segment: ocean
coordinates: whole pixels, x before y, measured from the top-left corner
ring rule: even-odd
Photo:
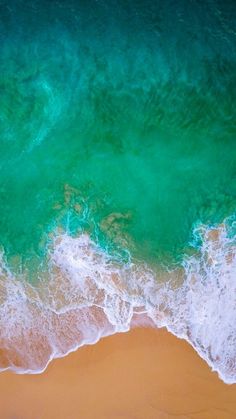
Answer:
[[[38,1],[0,0],[0,231],[1,260],[0,279],[0,367],[20,373],[42,373],[53,358],[61,357],[83,345],[97,342],[101,337],[118,332],[125,332],[137,324],[164,327],[177,336],[188,341],[225,383],[236,383],[236,246],[236,24],[236,3],[229,0],[181,1],[101,0]]]

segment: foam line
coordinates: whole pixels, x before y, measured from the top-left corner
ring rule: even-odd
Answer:
[[[179,267],[172,271],[162,269],[157,273],[144,264],[132,262],[124,263],[115,261],[85,234],[73,238],[66,234],[57,235],[49,252],[48,273],[33,287],[23,276],[16,279],[7,266],[2,255],[0,277],[0,364],[1,370],[9,369],[18,373],[42,373],[52,359],[65,356],[83,345],[96,343],[100,338],[119,332],[125,332],[137,324],[147,324],[157,328],[165,327],[176,336],[187,340],[223,381],[230,384],[236,382],[236,306],[235,302],[236,290],[235,274],[236,270],[235,241],[230,237],[224,224],[215,229],[205,226],[199,227],[195,233],[199,235],[202,243],[193,255],[185,258]]]

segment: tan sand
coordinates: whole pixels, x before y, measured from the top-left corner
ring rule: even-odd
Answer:
[[[187,419],[236,419],[236,385],[227,385],[220,381],[216,373],[212,373],[207,365],[186,342],[179,340],[164,330],[136,329],[129,333],[121,334],[106,338],[95,345],[82,348],[63,359],[55,360],[42,375],[16,375],[12,373],[6,372],[0,374],[0,419],[6,419],[166,419],[170,418]]]

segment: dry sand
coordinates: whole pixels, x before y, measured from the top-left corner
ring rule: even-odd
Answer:
[[[128,333],[116,335],[103,339],[97,345],[84,347],[62,359],[55,360],[42,375],[18,375],[8,372],[0,373],[0,419],[7,419],[165,419],[169,418],[188,419],[236,419],[236,385],[229,386],[220,381],[216,373],[212,373],[206,363],[202,361],[192,348],[185,342],[176,338],[164,330],[142,329],[135,329]]]

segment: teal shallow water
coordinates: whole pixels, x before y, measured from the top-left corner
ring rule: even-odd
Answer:
[[[235,7],[230,2],[222,4],[218,2],[192,3],[181,1],[178,6],[169,1],[166,5],[137,2],[108,2],[41,3],[16,1],[8,3],[1,2],[2,36],[0,65],[1,163],[0,229],[1,243],[8,254],[30,259],[35,255],[42,255],[47,232],[61,224],[72,232],[87,230],[102,243],[131,246],[134,253],[140,258],[153,259],[180,256],[189,242],[194,225],[199,222],[211,224],[219,222],[234,212],[236,188],[235,106],[236,92],[236,36],[234,30]],[[65,188],[70,191],[65,199]]]

